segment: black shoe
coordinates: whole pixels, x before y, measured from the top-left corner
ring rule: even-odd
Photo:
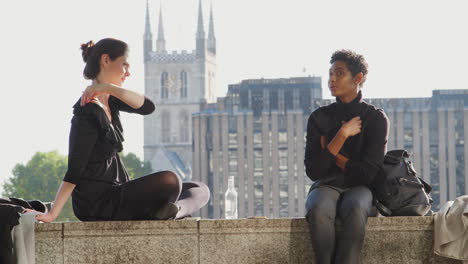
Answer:
[[[174,219],[179,211],[179,207],[173,203],[169,202],[161,207],[158,211],[155,212],[153,216],[155,220],[169,220]]]

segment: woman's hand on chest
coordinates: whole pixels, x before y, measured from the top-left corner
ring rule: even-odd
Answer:
[[[341,127],[338,132],[339,133],[346,138],[348,138],[356,135],[360,133],[361,133],[362,125],[362,121],[359,116],[357,116],[344,123],[341,126]]]

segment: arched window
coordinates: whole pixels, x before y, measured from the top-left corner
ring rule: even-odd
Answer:
[[[168,74],[167,72],[163,72],[161,75],[161,99],[165,99],[168,98]]]
[[[181,98],[186,98],[187,96],[187,73],[184,71],[183,70],[180,74],[181,91]]]
[[[162,138],[161,138],[163,143],[169,143],[170,141],[170,126],[171,128],[170,119],[170,113],[166,111],[164,111],[161,115],[161,132]]]
[[[187,112],[185,111],[181,111],[179,115],[179,121],[180,137],[180,141],[183,142],[188,142],[189,140],[189,125],[190,127],[189,120],[189,116]]]

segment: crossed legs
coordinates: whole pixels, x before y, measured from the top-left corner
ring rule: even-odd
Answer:
[[[169,202],[175,203],[180,208],[176,218],[182,218],[192,214],[207,204],[210,194],[208,187],[204,184],[200,182],[182,182],[180,178],[172,172],[168,171],[161,171],[128,182],[122,185],[120,206],[117,212],[114,220],[150,220],[153,213]]]

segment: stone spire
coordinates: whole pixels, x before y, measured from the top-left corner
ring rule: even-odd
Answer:
[[[198,20],[196,38],[196,48],[197,56],[199,57],[203,57],[205,56],[206,46],[206,42],[204,28],[203,17],[202,8],[202,4],[201,0],[199,0]]]
[[[149,11],[149,7],[148,0],[147,0],[146,5],[146,12],[145,31],[143,36],[144,48],[144,56],[145,62],[149,57],[149,52],[153,51],[152,50],[152,38],[151,27]]]
[[[202,4],[201,0],[199,0],[198,20],[197,29],[197,35],[196,33],[197,39],[205,39],[204,25],[203,21]]]
[[[158,29],[158,34],[156,46],[157,46],[157,50],[158,52],[162,52],[166,50],[165,45],[164,31],[162,13],[162,6],[160,6],[159,20]]]
[[[208,42],[208,50],[212,52],[214,54],[216,54],[216,40],[214,30],[214,25],[212,7],[212,3],[210,6],[210,19],[209,23]]]

